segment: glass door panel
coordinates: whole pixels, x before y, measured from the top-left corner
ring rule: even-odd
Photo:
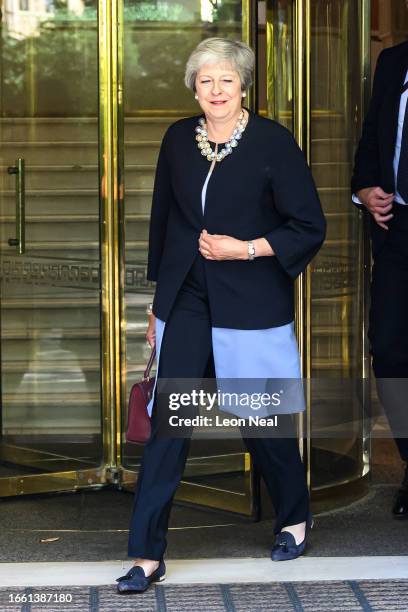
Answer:
[[[312,397],[311,429],[312,433],[311,460],[316,469],[312,475],[312,488],[317,494],[328,487],[358,481],[368,473],[368,440],[365,424],[364,396],[362,384],[364,361],[363,331],[364,327],[364,279],[365,269],[363,227],[362,219],[351,202],[350,184],[355,148],[361,133],[363,79],[361,73],[361,64],[356,60],[362,56],[362,41],[361,30],[363,3],[349,0],[311,0],[311,165],[327,220],[327,235],[325,243],[310,266],[310,371],[318,389]],[[338,435],[330,435],[337,430],[344,432]]]
[[[124,395],[122,430],[126,424],[126,403],[132,383],[141,378],[150,354],[145,338],[147,324],[146,305],[152,301],[155,284],[146,280],[148,231],[155,166],[161,140],[168,125],[181,117],[197,114],[201,111],[191,91],[186,88],[183,81],[185,64],[189,54],[202,39],[212,36],[220,36],[242,39],[243,21],[249,17],[249,3],[236,0],[220,3],[185,0],[177,3],[167,2],[133,2],[126,0],[124,8],[124,77],[125,153],[125,275],[124,308],[126,319]],[[198,440],[193,438],[183,480],[177,492],[177,499],[248,514],[252,513],[252,476],[249,459],[241,440]],[[136,472],[139,467],[143,447],[126,443],[122,431],[123,449],[122,458],[124,485],[133,489]]]
[[[98,481],[102,456],[100,370],[100,280],[98,162],[98,58],[97,2],[68,5],[51,0],[28,0],[22,3],[6,3],[1,10],[0,71],[0,230],[1,312],[0,495],[70,488]]]
[[[266,0],[265,5],[265,48],[264,55],[266,59],[264,70],[266,74],[264,78],[266,98],[264,104],[266,116],[276,120],[293,132],[294,76],[294,49],[293,30],[294,8],[292,0]]]
[[[362,105],[362,19],[365,3],[340,0],[309,0],[310,15],[306,3],[293,0],[268,0],[266,4],[265,25],[267,68],[265,77],[267,98],[264,104],[267,114],[293,131],[307,155],[310,150],[310,164],[328,224],[327,240],[298,283],[297,319],[303,356],[304,375],[312,379],[308,410],[302,423],[306,438],[304,446],[312,494],[315,500],[324,500],[325,492],[336,486],[360,481],[366,475],[368,462],[367,441],[364,420],[364,395],[361,383],[365,359],[362,330],[364,326],[364,246],[362,221],[352,206],[349,187],[355,146],[361,129]],[[343,433],[334,438],[326,432],[343,426]],[[298,98],[302,89],[305,93],[302,99]]]

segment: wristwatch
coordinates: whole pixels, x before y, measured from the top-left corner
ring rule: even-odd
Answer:
[[[252,241],[248,241],[247,243],[248,247],[248,259],[251,261],[255,259],[255,255],[256,253],[254,244]]]
[[[151,303],[150,302],[146,308],[146,313],[149,315],[153,314],[152,313],[152,308],[153,304]]]

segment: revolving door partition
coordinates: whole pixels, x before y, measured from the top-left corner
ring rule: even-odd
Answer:
[[[369,3],[344,0],[271,1],[267,3],[265,35],[268,63],[264,104],[266,112],[292,130],[307,158],[313,174],[327,221],[327,236],[323,246],[298,282],[297,291],[297,320],[298,338],[303,357],[303,373],[307,380],[308,404],[307,413],[300,425],[304,435],[304,454],[307,464],[309,484],[315,507],[337,502],[338,496],[360,495],[366,490],[369,470],[369,423],[366,419],[368,400],[368,354],[365,336],[366,308],[365,287],[369,272],[368,243],[362,217],[352,206],[349,188],[355,148],[360,136],[369,83]],[[294,80],[280,87],[282,76],[291,74]]]
[[[155,285],[146,280],[147,235],[154,173],[161,138],[167,125],[181,116],[197,114],[198,108],[182,83],[184,61],[198,41],[211,35],[242,38],[258,51],[255,83],[248,93],[249,107],[291,128],[310,161],[329,224],[327,244],[297,284],[297,331],[305,378],[361,377],[365,366],[363,282],[364,271],[362,223],[349,204],[347,188],[353,150],[360,129],[363,105],[363,79],[367,70],[367,1],[343,2],[332,0],[288,0],[209,2],[127,2],[104,0],[79,12],[59,16],[58,9],[35,22],[31,15],[2,12],[1,178],[2,419],[0,495],[97,487],[110,483],[133,491],[143,448],[125,443],[126,402],[131,384],[141,376],[150,352],[145,342],[146,304],[151,301]],[[193,440],[185,474],[175,499],[251,516],[255,514],[256,488],[250,458],[239,440],[213,441]],[[354,438],[335,440],[311,435],[336,408],[336,399],[308,396],[308,413],[298,422],[313,498],[328,497],[337,485],[356,483],[359,493],[368,467],[361,403],[352,396],[353,418],[359,425]],[[25,157],[25,186],[26,252],[21,255],[7,240],[13,237],[22,176],[8,173],[18,157]],[[62,64],[45,71],[51,41]],[[70,56],[73,73],[61,69]],[[16,64],[14,50],[22,54]]]

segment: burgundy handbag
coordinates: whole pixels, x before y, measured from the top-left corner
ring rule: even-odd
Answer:
[[[134,384],[131,389],[129,398],[127,427],[126,436],[126,442],[133,443],[143,444],[149,439],[151,432],[151,424],[150,417],[147,411],[147,407],[152,395],[155,379],[150,377],[150,372],[155,356],[155,346],[152,350],[148,363],[146,367],[142,381]]]

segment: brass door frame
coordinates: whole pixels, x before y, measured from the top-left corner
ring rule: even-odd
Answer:
[[[98,14],[99,82],[98,91],[99,113],[99,173],[101,280],[101,339],[102,367],[101,378],[103,457],[102,462],[98,467],[0,478],[0,497],[85,488],[98,488],[104,484],[117,481],[117,454],[118,444],[116,423],[119,419],[117,409],[120,404],[120,324],[119,308],[120,304],[118,288],[120,269],[116,254],[118,246],[119,209],[122,205],[122,191],[120,194],[120,147],[118,142],[119,122],[118,103],[120,99],[117,55],[120,48],[117,25],[120,8],[118,0],[98,0]],[[46,467],[46,459],[56,457],[53,453],[27,448],[17,447],[7,444],[0,448],[0,459],[30,466]]]
[[[306,160],[310,165],[310,121],[311,117],[310,92],[310,26],[310,0],[294,0],[294,7],[294,98],[293,117],[294,135],[300,147],[305,153]],[[311,300],[310,284],[311,280],[309,265],[296,281],[295,293],[296,307],[296,330],[302,367],[302,376],[308,380],[311,376],[311,314],[310,310]],[[310,489],[311,483],[310,455],[311,445],[310,431],[311,419],[311,405],[310,388],[307,384],[306,395],[306,415],[300,414],[298,418],[299,446],[302,458],[306,465],[307,483]]]
[[[123,226],[123,124],[121,120],[123,109],[123,86],[121,53],[122,47],[123,20],[119,18],[123,13],[123,3],[119,0],[100,0],[99,5],[99,156],[100,182],[101,226],[102,308],[102,379],[103,453],[104,469],[112,475],[112,480],[117,481],[117,467],[120,454],[121,367],[121,295],[120,291],[123,271],[119,254],[121,247],[120,237]]]

